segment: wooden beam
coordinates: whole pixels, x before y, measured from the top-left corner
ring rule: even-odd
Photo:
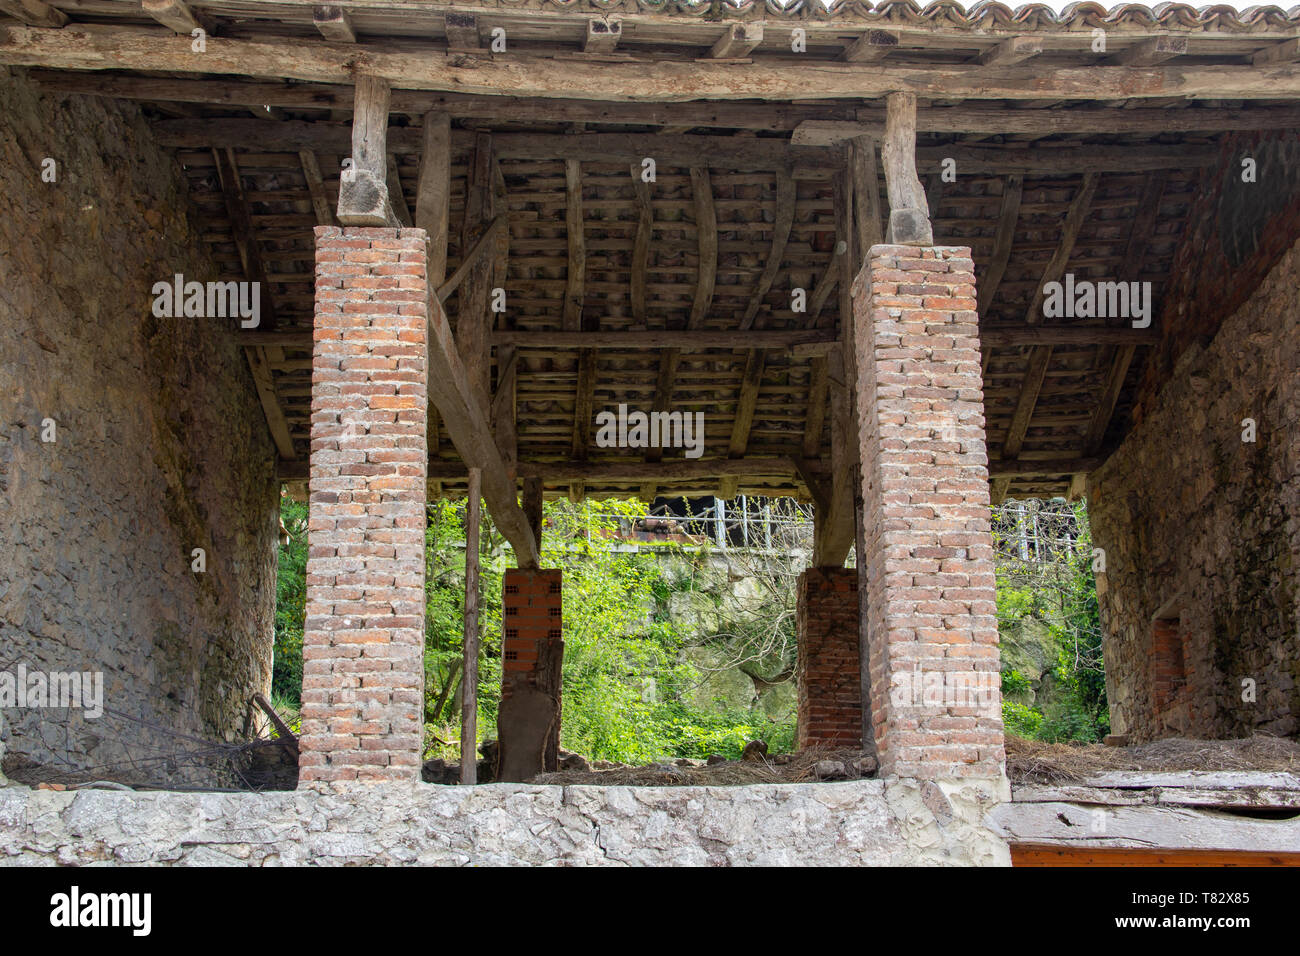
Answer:
[[[1087,216],[1099,179],[1097,173],[1086,173],[1067,213],[1058,247],[1046,267],[1025,319],[1026,325],[1033,325],[1039,322],[1041,315],[1040,309],[1046,285],[1059,280],[1064,273],[1080,230]],[[1018,399],[1002,449],[1003,459],[1014,459],[1019,456],[1052,355],[1052,345],[1038,345],[1031,349],[1025,374]]]
[[[483,497],[497,526],[513,547],[520,567],[536,568],[540,560],[537,545],[527,518],[518,504],[514,482],[510,479],[479,399],[470,382],[444,310],[436,300],[430,300],[429,387],[453,443],[466,467],[481,468],[483,473]]]
[[[1100,451],[1111,422],[1138,344],[1153,344],[1158,341],[1159,331],[1154,326],[1145,330],[1132,330],[1146,332],[1151,338],[1123,344],[1112,356],[1100,397],[1084,439],[1084,454],[1093,455]],[[1140,275],[1158,214],[1167,179],[1163,173],[1151,173],[1146,177],[1138,210],[1134,219],[1124,257],[1124,268],[1128,275],[1135,277]]]
[[[575,389],[575,406],[571,446],[571,456],[576,459],[586,459],[588,452],[588,441],[592,431],[593,421],[593,404],[597,370],[596,359],[596,351],[592,349],[583,349],[579,355],[577,383]]]
[[[981,319],[986,315],[993,301],[1006,269],[1014,242],[1015,232],[1023,191],[1023,177],[1013,173],[1004,184],[998,225],[993,252],[986,273],[979,279],[978,312]],[[984,334],[981,329],[981,345],[993,345]]]
[[[332,226],[336,223],[333,206],[330,202],[317,157],[312,151],[300,151],[299,156],[304,178],[311,196],[312,206],[318,225]]]
[[[586,27],[586,32],[583,49],[585,53],[599,55],[608,55],[614,53],[622,35],[620,18],[608,18],[592,17],[587,20]]]
[[[760,349],[751,349],[747,355],[737,402],[728,449],[729,456],[733,458],[743,457],[747,449],[759,391],[765,367],[766,353]]]
[[[842,61],[850,63],[876,63],[898,48],[900,38],[898,32],[872,29],[862,34],[846,46],[841,56]]]
[[[972,62],[982,66],[990,66],[1007,67],[1024,61],[1042,53],[1042,38],[1037,36],[1019,36],[1007,38],[977,55]]]
[[[691,166],[690,173],[692,181],[698,255],[697,279],[691,312],[686,322],[686,331],[696,331],[711,307],[718,263],[717,221],[710,176],[707,167]],[[671,408],[673,387],[680,356],[677,350],[669,349],[661,358],[652,411],[665,412]],[[662,459],[662,448],[652,447],[646,451],[645,460],[650,463]]]
[[[478,610],[480,594],[480,538],[482,473],[477,467],[468,470],[468,484],[466,510],[465,597],[463,620],[462,706],[460,744],[460,784],[473,786],[477,781],[477,695],[480,634],[478,620]]]
[[[400,179],[400,169],[396,157],[391,153],[387,155],[386,174],[386,180],[390,204],[399,223],[407,227],[412,227],[414,223],[410,209],[405,198]]]
[[[713,45],[708,55],[711,59],[738,59],[748,57],[753,50],[762,43],[764,32],[763,23],[759,22],[731,23]]]
[[[1293,63],[1300,59],[1300,37],[1293,37],[1265,48],[1255,53],[1251,59],[1252,65],[1258,67],[1268,67]]]
[[[829,365],[831,425],[831,474],[825,500],[814,503],[814,537],[812,561],[815,567],[841,567],[854,544],[856,533],[853,485],[856,458],[857,436],[844,349],[837,349],[828,356]]]
[[[1176,57],[1185,55],[1187,51],[1187,38],[1183,36],[1159,36],[1142,39],[1115,54],[1106,61],[1109,65],[1137,67],[1149,67]]]
[[[1081,346],[1117,345],[1125,346],[1150,345],[1159,342],[1159,331],[1153,328],[1137,329],[1127,326],[1116,327],[1074,324],[1067,326],[1019,326],[1001,325],[981,326],[979,333],[981,344],[997,346],[1036,346],[1040,345]]]
[[[858,258],[864,261],[871,247],[884,242],[880,196],[879,174],[875,141],[868,137],[856,137],[850,141],[850,170],[853,186],[853,204],[856,242]]]
[[[638,207],[638,223],[634,243],[630,279],[630,304],[634,322],[638,329],[644,330],[648,328],[646,317],[646,282],[654,220],[650,186],[642,177],[642,166],[634,162],[630,167]]]
[[[386,181],[387,169],[387,136],[390,90],[387,80],[369,75],[359,75],[356,80],[351,137],[351,166],[341,171],[337,218],[344,226],[396,226],[398,222],[391,202]]]
[[[801,57],[756,58],[752,64],[630,57],[626,62],[590,62],[513,51],[509,57],[470,57],[425,45],[395,42],[365,44],[364,71],[403,88],[501,96],[598,98],[605,100],[861,100],[904,90],[923,97],[1005,100],[1170,98],[1197,99],[1284,99],[1300,93],[1300,70],[1291,63],[1256,66],[1221,64],[1191,67],[1033,66],[978,68],[960,64],[875,64],[811,61]],[[6,65],[91,70],[137,70],[191,74],[266,76],[325,83],[351,82],[358,68],[357,52],[346,45],[302,43],[299,38],[246,40],[209,37],[204,56],[193,56],[189,37],[159,37],[153,29],[124,27],[109,31],[12,26],[0,40],[0,62]]]
[[[464,282],[465,278],[476,266],[480,265],[490,251],[494,250],[497,234],[508,227],[508,217],[504,213],[495,218],[474,242],[453,274],[441,285],[437,288],[436,295],[439,301],[445,303],[452,293]]]
[[[422,132],[422,149],[416,199],[415,222],[418,227],[426,230],[429,238],[429,252],[427,270],[429,288],[439,290],[446,276],[446,269],[448,245],[451,157],[450,117],[446,113],[433,111],[424,114]],[[446,296],[439,295],[444,302]]]
[[[562,319],[563,330],[571,332],[581,330],[583,306],[585,291],[585,268],[586,262],[584,220],[582,201],[581,165],[577,159],[566,160],[565,168],[566,186],[566,231],[568,251],[565,295]]]
[[[883,136],[886,109],[844,106],[833,100],[795,104],[727,102],[640,102],[571,98],[483,96],[450,92],[397,89],[392,90],[391,110],[418,117],[431,110],[444,111],[454,118],[509,122],[535,122],[539,116],[558,123],[704,127],[778,132],[801,131],[792,145],[824,146],[860,135]],[[1300,107],[1248,105],[1240,108],[1209,108],[1197,106],[1116,108],[1093,106],[1052,109],[1012,106],[985,106],[974,99],[952,106],[917,107],[917,131],[996,134],[1105,133],[1109,134],[1291,129],[1300,126]],[[120,75],[35,68],[28,76],[51,90],[156,102],[209,103],[238,106],[350,110],[354,99],[351,81],[299,82]]]
[[[339,43],[357,43],[357,37],[349,15],[342,7],[331,5],[318,5],[313,8],[313,22],[317,30],[325,39]]]
[[[523,480],[522,506],[535,540],[541,545],[544,516],[544,488],[542,479],[537,477],[530,477]]]
[[[813,329],[792,330],[706,331],[613,331],[567,332],[515,330],[498,330],[489,337],[492,345],[515,345],[522,349],[537,350],[579,350],[584,349],[639,350],[766,349],[790,350],[809,355],[825,352],[837,341],[833,334]]]
[[[63,27],[68,21],[66,14],[41,0],[0,0],[0,12],[31,26],[57,29]]]
[[[796,183],[794,179],[778,178],[774,209],[772,242],[765,265],[740,321],[740,328],[745,331],[753,327],[757,315],[779,272],[794,221],[796,198]]]
[[[1102,464],[1103,459],[1096,457],[1076,457],[1055,459],[1018,459],[1009,461],[1002,459],[991,460],[988,467],[990,479],[1009,480],[1013,478],[1045,478],[1091,471]]]
[[[829,385],[828,370],[828,359],[824,356],[818,356],[813,358],[810,364],[808,397],[801,451],[804,459],[818,458],[821,450]]]
[[[445,17],[445,30],[449,51],[479,50],[481,46],[481,40],[477,18],[475,14],[453,11],[448,11]]]
[[[464,216],[462,224],[461,248],[477,252],[479,247],[471,243],[481,243],[482,254],[465,256],[473,261],[459,288],[456,334],[471,389],[481,408],[488,409],[490,400],[490,347],[488,338],[492,330],[493,316],[490,310],[490,290],[494,263],[488,252],[495,250],[495,244],[482,238],[489,228],[494,205],[492,176],[493,158],[493,137],[487,133],[477,133],[474,152],[468,168]]]
[[[934,244],[927,202],[917,174],[916,159],[916,94],[910,93],[890,93],[887,98],[888,116],[882,152],[890,210],[887,242],[906,245],[923,246]]]
[[[141,0],[141,11],[177,34],[191,36],[194,30],[201,30],[205,33],[211,33],[210,22],[198,17],[184,0]]]

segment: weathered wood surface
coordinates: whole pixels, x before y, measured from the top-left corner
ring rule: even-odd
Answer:
[[[1050,67],[1032,63],[1001,67],[942,64],[850,63],[763,56],[748,64],[629,57],[625,62],[582,63],[574,59],[519,53],[500,58],[459,56],[432,48],[413,50],[390,43],[363,44],[366,72],[402,88],[514,96],[567,96],[603,100],[761,99],[766,100],[826,99],[879,97],[901,90],[928,97],[1018,100],[1067,99],[1104,100],[1138,98],[1278,99],[1300,94],[1300,69],[1283,56],[1254,65]],[[189,36],[161,37],[150,29],[123,27],[101,31],[74,24],[59,30],[32,26],[9,26],[0,42],[0,64],[82,70],[127,70],[247,76],[276,76],[314,82],[350,83],[356,71],[357,44],[303,43],[298,39],[250,40],[209,37],[205,54],[194,57]]]
[[[933,243],[927,200],[917,174],[916,153],[916,94],[910,92],[889,94],[886,128],[881,150],[890,209],[886,242],[909,245],[929,245]]]
[[[1300,818],[1277,820],[1230,815],[1216,810],[1169,806],[1086,806],[1063,802],[1026,803],[1014,802],[998,805],[985,818],[1005,839],[1018,843],[1115,847],[1156,847],[1257,852],[1300,850]]]
[[[463,665],[461,729],[460,740],[460,784],[473,786],[477,781],[477,697],[480,644],[478,615],[480,594],[480,542],[482,474],[478,468],[470,468],[468,475],[468,486],[466,518],[465,575],[465,596],[463,620]]]

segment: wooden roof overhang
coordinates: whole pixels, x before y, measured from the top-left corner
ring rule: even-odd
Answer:
[[[1031,7],[845,3],[835,7],[529,0],[459,4],[366,0],[326,8],[297,0],[52,0],[0,0],[0,63],[24,67],[47,88],[141,101],[160,145],[175,151],[189,178],[200,230],[227,278],[265,281],[275,324],[242,337],[287,477],[303,476],[309,440],[314,225],[333,223],[358,75],[383,77],[392,88],[387,146],[390,200],[402,222],[418,219],[426,115],[451,117],[447,275],[456,279],[481,236],[466,223],[471,178],[498,198],[505,215],[491,240],[504,252],[508,311],[491,334],[492,382],[514,382],[513,423],[518,477],[542,483],[547,494],[633,495],[742,492],[820,497],[836,470],[836,347],[844,328],[844,242],[854,234],[851,142],[883,133],[886,93],[917,93],[917,162],[938,243],[972,246],[979,285],[990,470],[998,496],[1066,494],[1124,435],[1139,367],[1161,329],[1041,317],[1037,291],[1054,274],[1153,282],[1157,310],[1203,169],[1217,162],[1225,131],[1300,129],[1300,10],[1252,9],[1075,5],[1059,16]],[[593,412],[620,404],[705,413],[708,442],[702,459],[594,447]],[[466,471],[445,428],[431,451],[430,477],[443,492],[460,493]],[[874,189],[856,190],[858,206],[888,214],[886,189],[873,170]],[[189,32],[206,29],[206,52],[194,53]],[[657,161],[653,184],[638,176],[644,157]],[[791,51],[793,29],[806,31],[806,53]],[[462,289],[445,298],[454,327]],[[792,290],[806,290],[807,311],[792,308]],[[956,159],[956,181],[941,177],[944,159]],[[1094,30],[1105,30],[1107,51],[1093,50]],[[507,50],[490,49],[499,27]]]

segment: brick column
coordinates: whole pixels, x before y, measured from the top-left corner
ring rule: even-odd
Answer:
[[[1000,680],[975,284],[969,248],[875,245],[853,287],[863,489],[871,715],[882,775],[922,778],[1003,778],[1004,741],[1000,710]]]
[[[559,569],[529,570],[508,569],[503,576],[503,655],[501,700],[498,713],[499,758],[498,779],[505,781],[522,781],[544,770],[557,770],[560,724],[563,647],[562,634],[562,573]]]
[[[863,740],[862,682],[860,670],[858,584],[856,568],[810,568],[800,575],[797,587],[798,655],[796,677],[798,696],[798,747],[802,749],[814,746],[860,747]]]
[[[309,541],[299,782],[308,785],[419,780],[423,729],[424,549],[427,458],[426,429],[427,307],[425,231],[414,229],[318,227],[312,395]]]

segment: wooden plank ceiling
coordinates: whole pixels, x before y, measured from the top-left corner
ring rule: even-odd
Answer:
[[[453,160],[446,274],[452,277],[465,258],[467,176],[474,151],[490,143],[492,187],[505,198],[506,308],[494,332],[492,383],[513,378],[519,476],[541,478],[547,494],[638,495],[698,493],[807,494],[832,471],[832,392],[824,356],[842,330],[840,283],[858,264],[841,262],[840,239],[851,232],[835,183],[847,167],[847,136],[880,132],[883,100],[654,103],[536,100],[394,87],[388,184],[400,219],[408,223],[417,204],[423,115],[433,108],[450,114]],[[1142,360],[1159,329],[1137,334],[1122,321],[1042,319],[1039,289],[1055,276],[1153,282],[1156,317],[1202,169],[1214,160],[1222,131],[1297,125],[1295,93],[1272,100],[1191,102],[1181,98],[984,100],[920,99],[918,157],[937,243],[971,246],[979,281],[988,441],[995,496],[1062,495],[1123,436]],[[287,475],[302,474],[308,449],[313,288],[313,226],[332,223],[341,161],[348,153],[351,86],[151,70],[79,72],[50,68],[0,42],[0,62],[22,62],[48,88],[139,100],[163,147],[174,150],[189,180],[197,225],[226,279],[265,278],[276,325],[243,337]],[[435,5],[352,4],[343,10],[293,2],[23,2],[0,10],[36,28],[97,21],[126,29],[161,24],[178,32],[193,19],[223,37],[252,37],[302,45],[413,37],[478,56],[497,22],[530,51],[593,61],[627,54],[746,61],[770,44],[761,31],[665,16],[626,19],[614,37],[568,7],[564,16],[494,5],[460,20]],[[1014,23],[1000,21],[978,36],[960,25],[946,31],[890,16],[809,23],[815,54],[841,63],[888,58],[996,69],[1041,54],[1069,64],[1082,57],[1055,28],[1073,21],[1041,21],[1041,42],[1011,41]],[[1170,21],[1116,20],[1116,55],[1126,65],[1154,65],[1179,56],[1210,64],[1291,62],[1295,22],[1269,15],[1190,33],[1185,44],[1151,43]],[[705,414],[704,458],[596,448],[592,415],[620,405]],[[441,429],[429,469],[435,492],[463,494],[464,470]],[[940,176],[944,158],[957,159],[955,182]],[[641,180],[645,156],[656,159],[654,182]],[[795,289],[806,291],[807,312],[792,308]],[[460,289],[445,302],[454,326]]]

